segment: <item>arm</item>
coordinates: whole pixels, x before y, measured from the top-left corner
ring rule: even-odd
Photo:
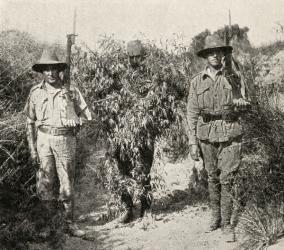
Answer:
[[[196,81],[193,80],[190,85],[190,87],[187,105],[187,117],[188,131],[189,145],[193,145],[197,144],[196,135],[196,127],[199,114],[199,110],[197,98],[196,89]]]
[[[34,104],[31,97],[31,94],[30,94],[27,101],[24,111],[27,117],[26,120],[26,134],[29,148],[32,161],[34,162],[32,163],[38,163],[38,157],[36,145],[36,129],[35,125],[36,117],[35,111]]]
[[[26,134],[29,148],[32,161],[35,163],[38,163],[38,156],[36,146],[36,130],[34,121],[33,121],[28,117],[27,116],[26,130]]]
[[[199,110],[197,97],[196,90],[196,81],[194,78],[191,82],[190,87],[187,105],[187,118],[188,130],[188,134],[190,149],[190,154],[193,160],[198,160],[199,158],[199,151],[197,143],[196,134],[196,130],[197,122],[199,114]]]

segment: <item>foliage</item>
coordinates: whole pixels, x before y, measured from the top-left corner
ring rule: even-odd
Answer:
[[[277,85],[281,85],[281,81],[275,80],[283,73],[274,74],[277,70],[270,68],[267,72],[267,68],[263,69],[263,64],[278,67],[279,59],[276,64],[270,63],[282,53],[278,53],[279,47],[274,50],[274,56],[267,61],[265,56],[257,53],[251,61],[251,68],[245,68],[248,70],[243,74],[254,76],[248,79],[248,84],[256,84],[256,91],[252,108],[249,113],[242,117],[245,130],[243,149],[244,156],[241,167],[235,179],[235,188],[238,207],[243,210],[238,227],[243,234],[248,236],[243,240],[243,247],[246,249],[263,249],[269,245],[274,243],[279,236],[283,233],[283,191],[284,179],[283,164],[284,134],[283,121],[284,117],[282,106],[278,105],[271,105],[275,95],[278,95],[282,87],[272,88],[270,82],[276,82]]]
[[[190,68],[191,62],[177,44],[174,48],[174,51],[170,52],[146,41],[145,45],[147,52],[143,65],[136,71],[129,67],[123,43],[115,40],[111,37],[106,37],[100,41],[98,51],[85,51],[78,47],[73,57],[73,79],[81,88],[97,119],[95,128],[100,131],[101,135],[108,140],[109,146],[108,152],[110,159],[104,168],[109,172],[101,175],[111,178],[104,181],[111,190],[119,192],[121,182],[125,181],[132,193],[139,189],[131,179],[122,180],[115,163],[114,152],[119,150],[121,157],[129,160],[133,166],[138,166],[142,147],[151,147],[155,139],[164,136],[172,139],[173,144],[186,147],[186,136],[180,136],[181,132],[185,134],[185,131],[181,130],[184,115],[188,84],[191,73]]]
[[[28,241],[40,240],[39,234],[40,228],[44,225],[48,225],[60,228],[58,223],[62,222],[56,214],[44,213],[45,209],[35,198],[36,194],[35,185],[36,166],[31,163],[25,133],[25,117],[22,112],[30,87],[39,81],[39,75],[31,71],[31,66],[38,58],[44,45],[40,43],[27,33],[14,30],[0,32],[0,35],[0,105],[0,191],[0,201],[1,205],[0,210],[1,216],[0,225],[1,223],[0,235],[1,246],[11,249],[25,249]],[[54,241],[57,241],[57,237],[54,237]],[[46,217],[42,217],[42,212]],[[41,216],[43,220],[38,220]]]
[[[31,70],[31,65],[39,55],[42,46],[37,42],[27,33],[14,30],[0,32],[0,68],[1,72],[0,89],[0,115],[17,110],[17,111],[21,110],[27,96],[30,86],[33,84],[37,77]]]

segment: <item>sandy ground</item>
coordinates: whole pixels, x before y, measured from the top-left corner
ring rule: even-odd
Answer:
[[[85,223],[80,226],[85,228],[88,232],[86,239],[75,238],[66,236],[65,250],[80,250],[78,249],[91,250],[236,250],[240,249],[239,241],[232,243],[227,243],[220,229],[213,232],[206,232],[209,224],[210,216],[210,210],[206,201],[200,201],[198,194],[192,195],[189,184],[193,163],[190,159],[179,163],[173,164],[168,163],[164,165],[156,166],[155,171],[159,172],[163,176],[167,190],[163,191],[165,196],[170,197],[166,202],[166,205],[161,210],[158,203],[154,203],[152,213],[150,213],[142,220],[138,218],[139,208],[138,204],[135,209],[136,219],[131,223],[123,226],[118,224],[116,220],[110,222],[103,225],[96,225],[93,220],[92,215]],[[99,191],[86,193],[84,195],[90,195],[89,201],[84,200],[87,205],[82,202],[77,205],[77,213],[84,215],[90,215],[95,214],[94,212],[102,211],[105,197]],[[279,242],[267,249],[276,250],[284,249],[284,240],[279,240]],[[37,245],[32,245],[30,249],[34,250],[51,249],[44,245],[41,244]],[[202,168],[202,163],[198,163],[197,168]],[[90,196],[95,193],[96,197]]]

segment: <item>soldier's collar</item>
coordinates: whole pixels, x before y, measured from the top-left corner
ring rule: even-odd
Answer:
[[[203,71],[202,70],[201,76],[202,74],[202,79],[205,79],[206,77],[210,77],[209,73],[208,72],[209,68],[207,65]],[[221,69],[216,72],[216,76],[219,75],[223,74],[222,69]]]

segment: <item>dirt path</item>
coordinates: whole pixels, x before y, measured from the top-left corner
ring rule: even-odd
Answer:
[[[156,170],[163,176],[166,189],[163,195],[169,199],[163,200],[165,203],[162,210],[158,202],[154,203],[152,213],[147,215],[143,220],[138,220],[139,206],[135,207],[136,217],[135,221],[125,226],[118,225],[115,220],[103,225],[97,225],[92,221],[92,217],[81,226],[88,230],[87,240],[72,237],[66,239],[64,250],[78,250],[82,249],[87,250],[236,250],[240,249],[238,241],[234,243],[226,243],[220,229],[213,232],[206,233],[210,216],[210,211],[206,201],[200,201],[200,193],[193,194],[189,187],[189,183],[191,171],[193,164],[189,159],[177,164],[167,164]],[[106,197],[103,195],[101,190],[94,189],[92,181],[86,184],[86,180],[83,180],[85,192],[81,192],[77,199],[77,214],[93,214],[104,210],[104,202]],[[31,250],[40,250],[49,249],[46,245],[32,245]],[[271,250],[277,250],[284,249],[281,243],[271,247]]]
[[[129,249],[136,250],[194,250],[205,250],[209,249],[216,250],[229,250],[237,248],[237,243],[226,243],[222,236],[221,229],[210,233],[206,233],[206,229],[208,225],[209,217],[209,212],[206,206],[202,206],[192,207],[188,206],[179,212],[174,212],[164,216],[162,220],[156,221],[149,217],[140,222],[132,223],[131,225],[121,228],[106,227],[106,226],[92,228],[98,233],[96,234],[98,244],[97,249],[106,249],[125,250]]]

